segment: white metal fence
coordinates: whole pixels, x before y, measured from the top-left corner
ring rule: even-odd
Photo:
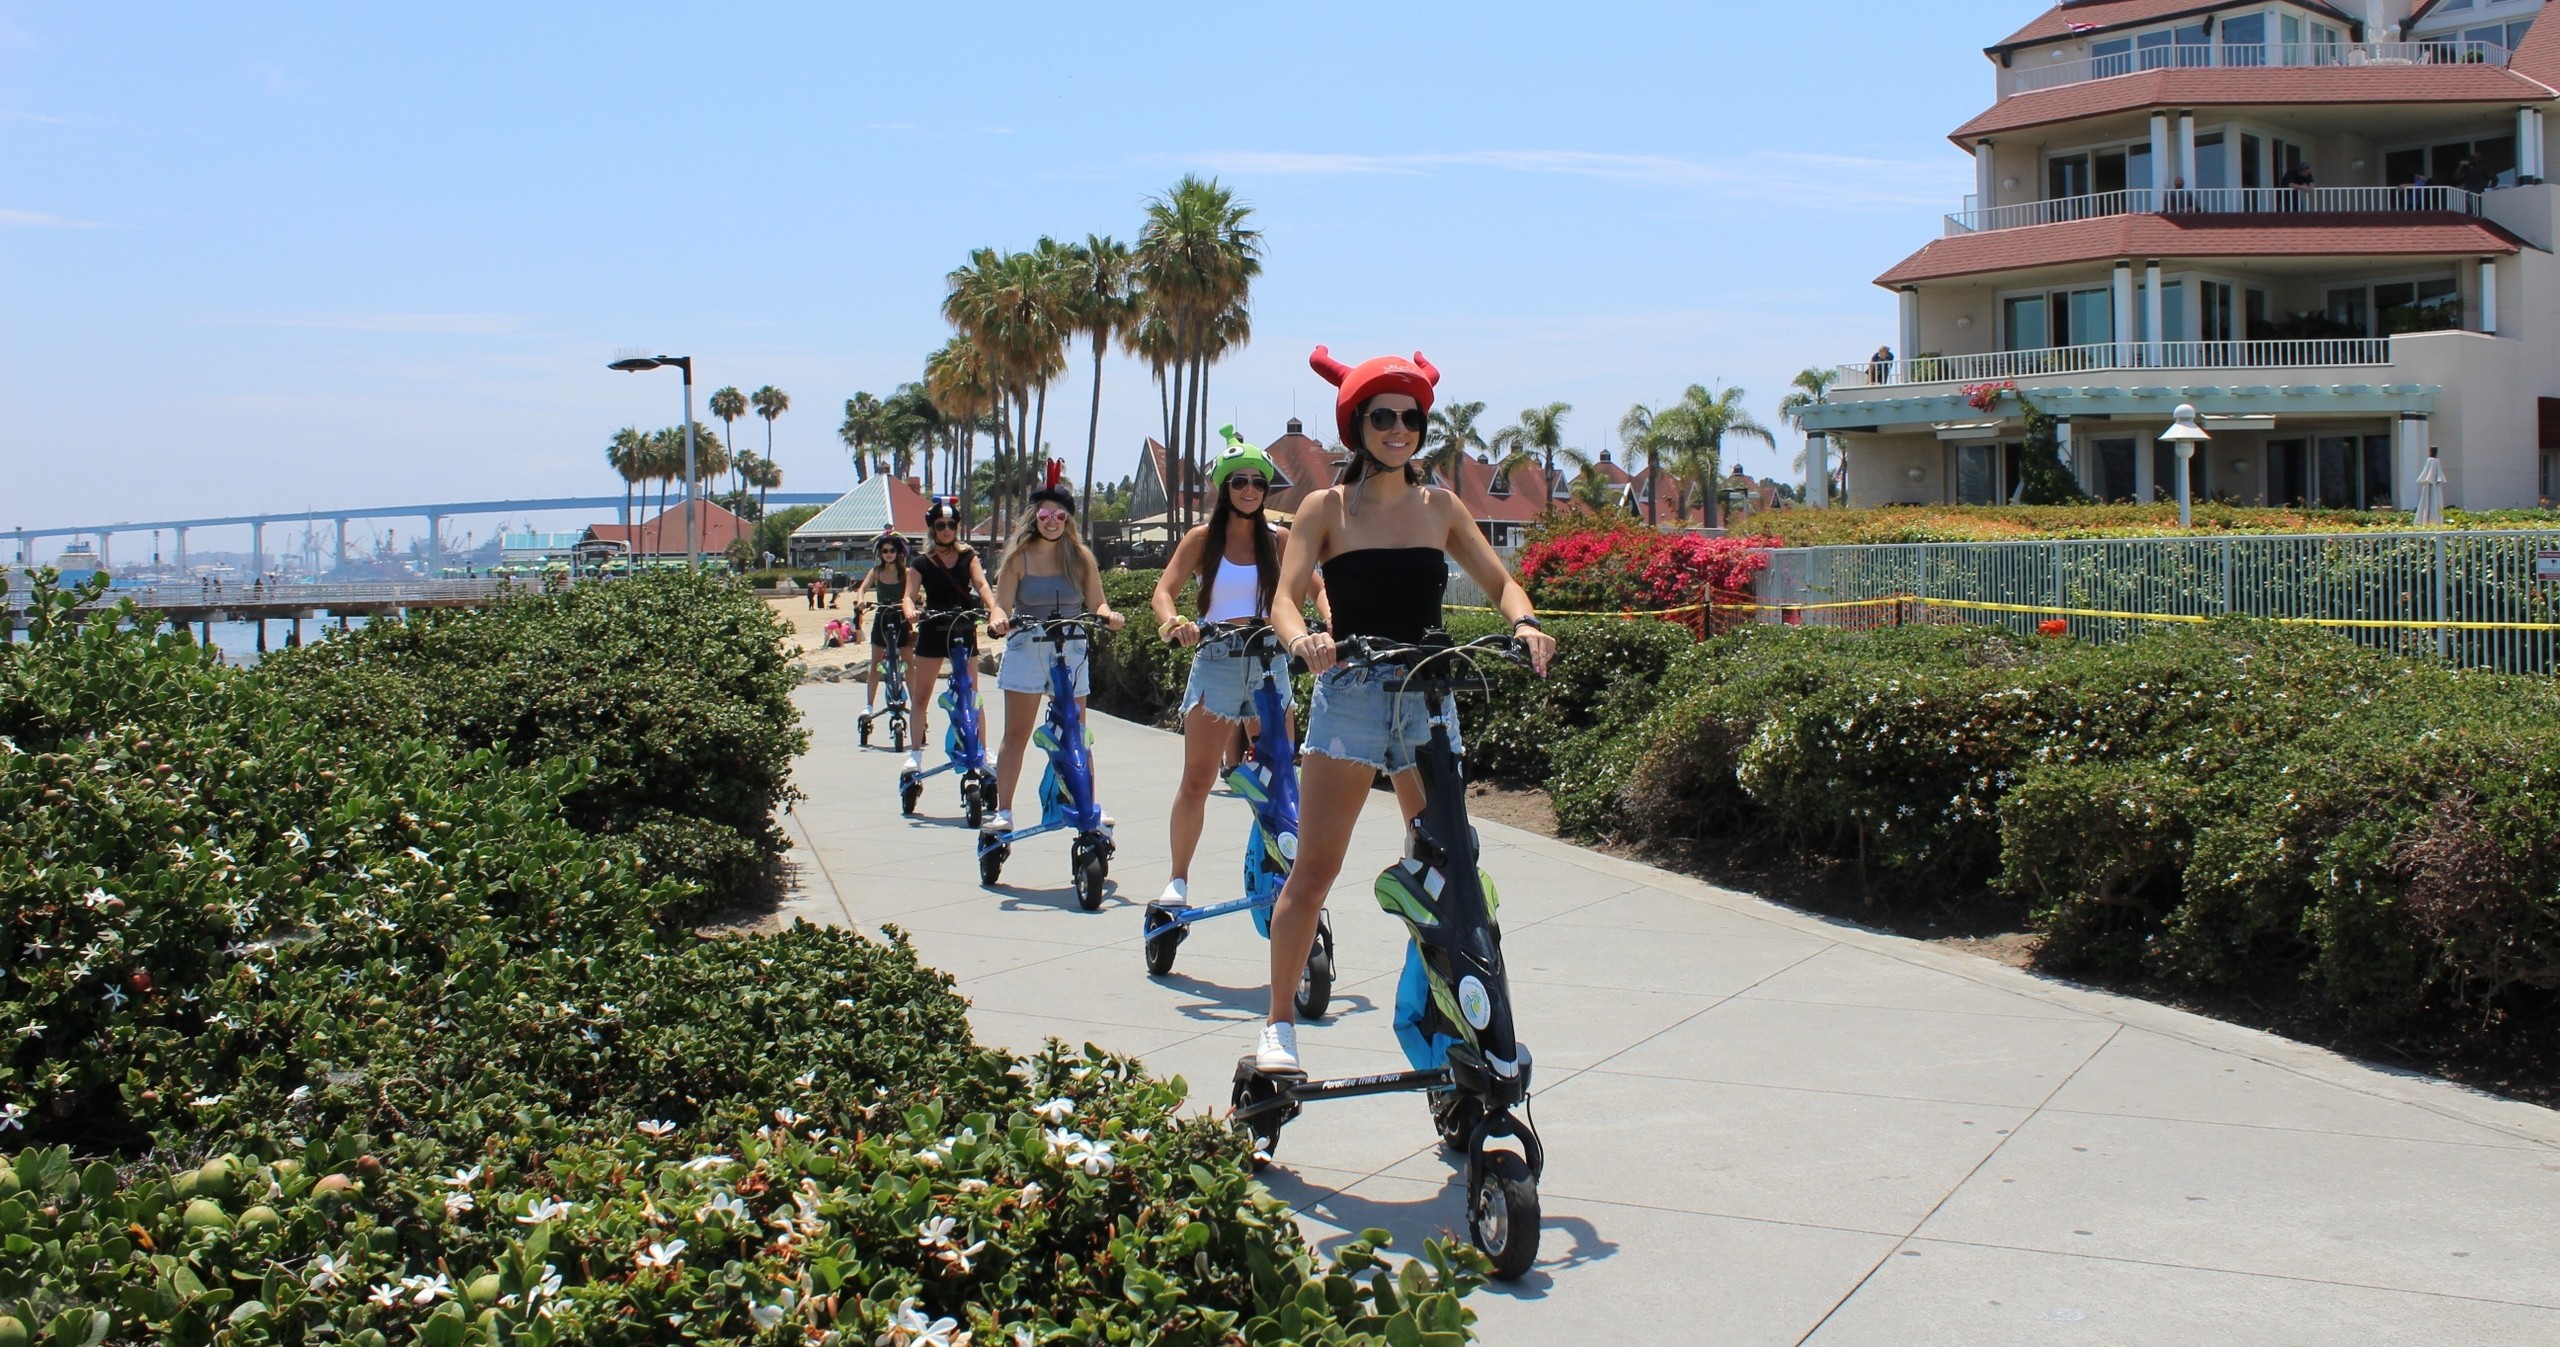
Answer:
[[[1928,356],[1838,365],[1837,389],[1938,382],[1977,382],[2055,374],[2124,369],[2265,369],[2388,366],[2392,358],[2389,337],[2238,341],[2105,342],[2071,346],[1944,356]]]
[[[2537,554],[2560,551],[2560,529],[1867,545],[1776,549],[1756,588],[1763,621],[1820,621],[1833,610],[1813,609],[1788,617],[1782,607],[1906,597],[1932,620],[1962,620],[2033,632],[2040,622],[2059,618],[2083,639],[2110,643],[2162,625],[2135,615],[2201,618],[2232,616],[2313,620],[2371,646],[2514,674],[2560,674],[2560,583],[2537,579]]]

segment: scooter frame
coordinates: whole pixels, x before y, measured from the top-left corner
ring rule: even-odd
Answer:
[[[907,749],[910,730],[907,680],[910,663],[905,653],[914,640],[902,616],[892,615],[888,620],[888,632],[894,640],[879,673],[888,690],[887,701],[876,711],[867,711],[858,717],[859,741],[862,747],[870,747],[873,720],[881,716],[888,719],[892,752],[903,753]]]
[[[1233,1083],[1231,1118],[1251,1134],[1257,1166],[1268,1163],[1282,1128],[1310,1103],[1403,1091],[1433,1091],[1434,1125],[1451,1149],[1464,1148],[1469,1240],[1489,1256],[1497,1278],[1517,1278],[1534,1263],[1539,1233],[1537,1182],[1544,1170],[1544,1148],[1526,1112],[1532,1072],[1532,1054],[1517,1040],[1500,937],[1477,863],[1479,848],[1465,809],[1463,765],[1452,738],[1454,693],[1483,687],[1481,676],[1423,675],[1429,664],[1489,654],[1517,660],[1525,654],[1517,637],[1496,635],[1453,647],[1445,642],[1412,647],[1359,637],[1340,643],[1346,666],[1405,669],[1398,691],[1422,693],[1431,717],[1430,739],[1416,753],[1426,805],[1408,834],[1408,857],[1381,873],[1375,888],[1382,907],[1406,921],[1427,973],[1432,1006],[1424,1025],[1447,1031],[1446,1064],[1436,1068],[1329,1080],[1262,1071],[1250,1053],[1239,1061]],[[1506,1136],[1518,1142],[1519,1153],[1488,1144]]]
[[[1070,874],[1080,908],[1091,913],[1101,908],[1115,846],[1095,796],[1090,749],[1066,651],[1069,641],[1089,639],[1102,620],[1098,614],[1083,613],[1050,619],[1019,619],[1013,626],[1036,633],[1029,645],[1050,644],[1048,705],[1043,727],[1048,766],[1041,783],[1042,818],[1038,824],[1005,832],[982,828],[977,844],[982,885],[995,886],[1014,843],[1050,832],[1073,829],[1077,835],[1070,852]]]
[[[996,780],[985,750],[982,711],[976,689],[977,610],[931,610],[920,614],[919,624],[943,619],[952,625],[948,688],[940,703],[951,717],[945,738],[946,761],[936,768],[902,770],[899,779],[901,814],[913,816],[927,778],[951,771],[957,774],[962,807],[968,827],[979,828],[996,806]]]
[[[1298,804],[1297,754],[1284,692],[1291,665],[1270,625],[1260,619],[1199,624],[1201,650],[1214,641],[1236,641],[1239,654],[1260,661],[1252,699],[1258,723],[1253,762],[1235,767],[1227,776],[1230,787],[1253,804],[1253,821],[1244,858],[1243,897],[1211,905],[1162,906],[1150,902],[1144,914],[1142,932],[1147,970],[1154,976],[1170,975],[1188,926],[1238,912],[1251,912],[1261,933],[1268,939],[1268,914],[1290,872],[1297,850]],[[1318,934],[1296,993],[1297,1012],[1302,1019],[1322,1019],[1328,1008],[1336,973],[1334,936],[1328,915],[1320,914]]]

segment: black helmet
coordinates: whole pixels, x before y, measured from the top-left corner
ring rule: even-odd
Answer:
[[[926,525],[929,530],[945,523],[958,524],[959,516],[954,497],[936,496],[930,501],[925,516]]]
[[[893,529],[884,531],[875,541],[873,551],[875,552],[895,545],[902,557],[908,552],[908,544],[905,537]]]

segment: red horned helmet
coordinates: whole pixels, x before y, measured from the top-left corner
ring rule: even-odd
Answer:
[[[1422,410],[1431,409],[1440,372],[1417,350],[1410,361],[1400,357],[1382,355],[1350,368],[1330,355],[1328,347],[1319,345],[1310,356],[1310,366],[1337,389],[1337,426],[1343,444],[1355,449],[1361,444],[1355,419],[1361,405],[1378,394],[1396,393],[1413,397]]]
[[[1076,505],[1074,492],[1062,483],[1066,466],[1063,459],[1053,457],[1047,460],[1043,485],[1029,494],[1029,501],[1035,505],[1042,503],[1055,504],[1072,514]]]

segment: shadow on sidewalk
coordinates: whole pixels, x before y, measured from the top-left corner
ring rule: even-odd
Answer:
[[[1216,1013],[1223,1011],[1259,1018],[1269,1009],[1269,989],[1261,984],[1237,989],[1179,973],[1149,977],[1155,984],[1185,992],[1200,999],[1175,1006],[1176,1012],[1191,1019],[1224,1024],[1241,1022],[1234,1016]],[[1336,991],[1324,1015],[1316,1022],[1332,1022],[1345,1016],[1373,1011],[1378,1007],[1368,997]]]
[[[1437,1193],[1409,1202],[1383,1202],[1348,1190],[1324,1188],[1276,1168],[1262,1175],[1265,1186],[1299,1213],[1347,1231],[1315,1241],[1317,1251],[1334,1258],[1365,1229],[1380,1228],[1394,1236],[1389,1251],[1407,1257],[1420,1257],[1426,1238],[1466,1243],[1463,1225],[1465,1202],[1462,1173],[1452,1171]],[[1541,1220],[1540,1256],[1530,1271],[1516,1282],[1491,1282],[1478,1293],[1520,1300],[1542,1300],[1553,1287],[1554,1274],[1605,1260],[1616,1254],[1620,1246],[1602,1236],[1587,1218],[1548,1213]]]

